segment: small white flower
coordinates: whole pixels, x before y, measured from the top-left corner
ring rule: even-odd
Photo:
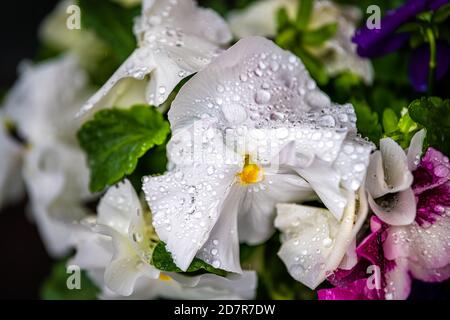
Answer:
[[[6,119],[4,119],[3,115],[0,111],[0,152],[1,156],[0,167],[0,209],[5,205],[13,202],[19,199],[23,194],[23,182],[20,177],[20,173],[22,162],[23,151],[22,147],[11,138],[8,133],[5,126]]]
[[[359,76],[368,84],[371,84],[373,80],[373,69],[369,60],[359,57],[356,52],[356,45],[352,43],[351,39],[356,29],[356,25],[361,18],[361,13],[356,7],[346,6],[339,6],[330,1],[315,1],[310,23],[308,29],[312,30],[331,23],[338,23],[338,28],[334,37],[328,41],[320,48],[312,47],[308,48],[311,54],[323,62],[330,76],[334,76],[345,71],[350,71]],[[263,0],[253,4],[243,11],[232,12],[229,16],[229,23],[233,33],[240,38],[254,35],[267,36],[276,36],[276,13],[278,9],[284,7],[287,11],[291,18],[294,18],[297,11],[297,0]],[[263,19],[260,17],[268,17]]]
[[[128,106],[134,103],[148,103],[152,105],[161,105],[180,81],[186,77],[204,68],[220,50],[220,46],[225,44],[231,40],[231,34],[224,20],[212,10],[197,7],[193,0],[143,0],[142,14],[136,21],[134,30],[139,46],[106,83],[82,108],[81,115],[95,107]]]
[[[145,177],[143,189],[154,216],[154,225],[159,236],[166,244],[178,266],[185,271],[195,256],[225,270],[240,273],[239,242],[258,244],[268,239],[274,232],[275,203],[306,201],[318,196],[337,219],[341,219],[347,201],[343,188],[353,191],[358,189],[364,178],[372,145],[356,137],[355,116],[351,105],[340,106],[331,103],[328,97],[318,89],[301,62],[296,57],[263,38],[255,37],[241,40],[183,86],[173,103],[169,114],[173,135],[168,147],[168,155],[174,169],[163,176]]]
[[[5,115],[17,125],[18,132],[26,141],[28,145],[24,153],[23,177],[30,196],[31,210],[49,252],[53,255],[62,255],[66,253],[69,247],[67,236],[67,224],[79,219],[85,215],[86,210],[83,206],[83,201],[90,198],[88,187],[89,172],[87,167],[84,153],[78,146],[75,136],[79,123],[73,119],[82,102],[89,93],[86,88],[86,75],[79,69],[77,61],[73,56],[68,55],[34,66],[27,65],[23,66],[20,78],[7,97],[5,103]]]
[[[413,176],[411,172],[415,170],[420,160],[420,156],[424,139],[426,133],[424,129],[415,134],[411,141],[410,147],[407,153],[391,138],[385,138],[380,140],[380,150],[371,155],[367,175],[366,185],[367,187],[369,204],[374,213],[383,221],[393,226],[408,225],[414,221],[416,214],[416,200],[411,185],[413,181]]]
[[[127,180],[110,188],[100,202],[98,209],[98,217],[87,218],[83,224],[74,229],[73,237],[77,253],[70,263],[77,265],[84,269],[102,290],[101,298],[108,299],[116,299],[122,296],[127,296],[132,299],[175,298],[183,299],[244,298],[253,298],[256,286],[256,275],[252,272],[247,272],[244,276],[232,275],[225,278],[210,274],[192,277],[188,277],[178,274],[161,272],[149,263],[153,249],[159,240],[156,235],[151,224],[151,214],[143,209],[135,191],[129,182]]]
[[[368,208],[364,190],[360,189],[357,207],[354,192],[348,192],[348,199],[343,218],[339,221],[326,209],[293,204],[278,204],[275,225],[281,232],[282,245],[278,254],[286,265],[291,276],[313,290],[325,280],[328,275],[340,265],[346,253],[352,244],[367,215]]]

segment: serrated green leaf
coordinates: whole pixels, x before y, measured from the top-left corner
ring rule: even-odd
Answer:
[[[439,8],[434,14],[432,20],[435,23],[439,24],[445,22],[450,16],[450,3],[448,3]]]
[[[331,23],[318,28],[319,29],[304,31],[302,34],[302,40],[303,44],[313,46],[319,46],[334,36],[337,30],[337,23]]]
[[[80,145],[84,149],[87,154],[89,167],[91,172],[90,188],[92,192],[100,192],[106,187],[115,184],[127,175],[131,174],[135,169],[139,158],[143,156],[147,151],[156,145],[160,145],[165,142],[166,138],[170,131],[170,127],[168,122],[164,120],[162,114],[152,107],[140,105],[127,109],[108,109],[99,111],[95,114],[93,119],[87,122],[82,126],[77,135]]]
[[[413,120],[427,129],[427,140],[430,145],[438,149],[446,154],[450,154],[450,145],[448,142],[450,138],[450,100],[448,99],[444,100],[438,97],[430,97],[426,98],[424,97],[414,101],[409,105],[408,110],[410,116]]]
[[[68,289],[67,284],[67,278],[71,275],[66,272],[66,260],[55,263],[51,273],[42,285],[40,295],[42,299],[47,300],[95,300],[100,291],[92,282],[82,270],[81,273],[80,283],[81,287],[80,289]]]
[[[385,133],[389,133],[394,132],[397,128],[398,122],[398,118],[396,114],[392,109],[388,108],[384,110],[382,119],[383,127]]]
[[[175,272],[179,273],[184,272],[178,268],[174,262],[170,253],[166,249],[165,243],[161,241],[156,247],[153,252],[152,259],[152,264],[158,269],[162,271],[171,272]],[[205,272],[214,274],[225,277],[228,273],[224,270],[215,268],[207,263],[195,257],[186,272],[187,273],[192,273]]]
[[[298,29],[300,30],[304,30],[308,27],[312,13],[313,9],[314,1],[312,0],[299,0],[298,3],[298,9],[296,19],[296,24]]]
[[[82,13],[82,27],[90,29],[111,48],[119,61],[120,62],[124,61],[133,51],[136,47],[136,40],[133,31],[133,21],[140,11],[140,7],[129,8],[125,8],[120,5],[109,0],[77,0]]]

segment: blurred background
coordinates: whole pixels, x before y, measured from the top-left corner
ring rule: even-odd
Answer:
[[[0,213],[0,249],[1,255],[0,274],[2,278],[0,282],[0,299],[38,299],[40,286],[45,278],[50,273],[53,262],[46,253],[36,228],[28,219],[26,213],[26,198],[17,204],[3,209]],[[17,67],[20,61],[34,58],[38,50],[38,44],[37,29],[43,18],[54,8],[58,1],[52,0],[40,0],[38,1],[6,1],[1,4],[2,16],[0,20],[0,38],[3,42],[0,62],[1,66],[0,83],[1,97],[12,86],[17,76]]]
[[[27,217],[26,203],[28,199],[22,199],[18,204],[4,208],[0,213],[0,252],[1,256],[0,271],[0,299],[39,299],[39,293],[41,285],[50,272],[54,261],[47,255],[35,226]],[[0,19],[0,38],[2,42],[1,58],[0,93],[2,97],[13,84],[17,77],[17,66],[23,59],[33,59],[39,51],[37,33],[38,27],[43,18],[55,7],[58,1],[53,0],[40,0],[38,1],[28,1],[26,5],[20,1],[12,1],[2,2],[2,19]],[[450,286],[448,281],[444,283],[431,285],[415,281],[410,299],[448,299],[450,295]],[[234,1],[224,1],[228,5]]]

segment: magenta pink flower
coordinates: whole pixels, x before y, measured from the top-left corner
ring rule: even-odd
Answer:
[[[351,270],[338,270],[328,279],[336,288],[318,290],[319,299],[335,300],[352,299],[406,299],[410,292],[412,279],[417,279],[428,282],[440,282],[450,278],[450,168],[449,159],[439,151],[429,148],[414,173],[414,181],[412,186],[417,204],[417,214],[414,222],[405,226],[392,226],[385,223],[374,215],[371,220],[371,233],[359,245],[356,250],[358,262]],[[367,273],[368,266],[377,266],[380,273],[379,286],[374,288],[370,284],[374,277]]]

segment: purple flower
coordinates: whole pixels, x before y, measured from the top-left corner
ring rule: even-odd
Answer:
[[[319,299],[406,299],[410,292],[412,278],[428,282],[439,282],[450,278],[450,163],[447,157],[433,148],[429,148],[414,172],[414,182],[412,186],[417,204],[417,214],[414,222],[405,226],[394,226],[384,223],[374,215],[371,220],[371,232],[359,245],[356,250],[358,262],[351,270],[339,269],[328,279],[336,288],[318,290]],[[367,273],[367,268],[371,265],[378,266],[381,276],[379,283],[380,287],[372,289],[368,284],[371,279]]]
[[[419,13],[429,10],[435,11],[445,4],[450,2],[450,0],[409,0],[402,6],[394,10],[388,12],[385,17],[381,20],[381,29],[369,29],[366,25],[357,30],[352,40],[357,44],[357,51],[360,56],[372,58],[382,56],[400,49],[410,38],[410,33],[396,33],[396,30],[405,23],[413,21]],[[426,91],[428,78],[429,69],[430,51],[428,46],[424,45],[417,48],[412,53],[409,65],[409,76],[414,89],[421,92]],[[450,48],[448,43],[440,41],[437,44],[437,52],[436,57],[437,61],[436,80],[440,80],[448,70],[450,62]]]

